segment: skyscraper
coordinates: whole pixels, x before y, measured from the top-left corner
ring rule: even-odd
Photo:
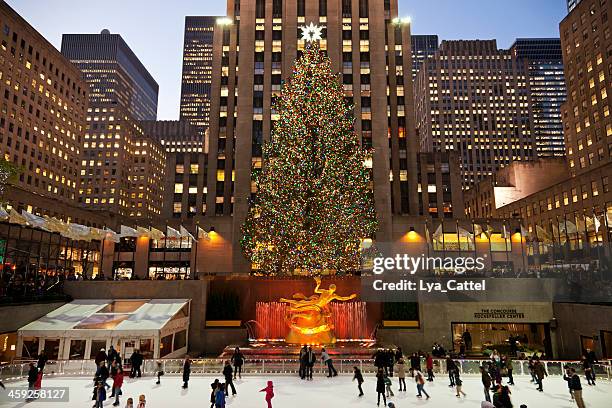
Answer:
[[[413,80],[414,80],[424,60],[434,56],[436,51],[438,50],[439,42],[437,35],[412,35],[411,37],[413,73]]]
[[[107,104],[120,105],[129,112],[135,120],[155,120],[157,115],[158,91],[158,85],[138,58],[119,34],[112,34],[106,29],[99,34],[63,34],[61,52],[77,66],[84,74],[84,78],[90,85],[91,90],[89,98],[92,105]]]
[[[531,115],[531,106],[527,64],[523,61],[515,59],[509,51],[499,50],[495,40],[442,41],[434,57],[426,60],[420,70],[415,83],[416,107],[418,121],[417,126],[422,151],[457,151],[460,157],[464,188],[468,188],[511,161],[531,160],[535,158],[535,145]]]
[[[233,243],[233,256],[237,271],[249,268],[240,251],[241,228],[249,206],[248,199],[257,192],[252,189],[251,168],[261,166],[262,142],[269,138],[276,115],[272,109],[272,99],[280,93],[282,80],[290,77],[294,61],[305,46],[299,27],[312,23],[325,27],[319,46],[329,54],[334,72],[341,72],[346,101],[354,104],[355,128],[364,147],[374,147],[372,160],[366,164],[372,168],[372,182],[379,225],[377,240],[390,240],[392,235],[392,214],[418,214],[416,188],[416,140],[413,110],[412,79],[412,63],[410,51],[410,23],[398,18],[397,0],[348,1],[336,0],[303,0],[283,2],[279,0],[229,0],[227,15],[215,28],[209,158],[208,167],[207,221]]]
[[[560,38],[534,38],[532,39],[517,39],[510,49],[515,58],[526,60],[528,65],[529,83],[531,95],[531,108],[533,119],[533,129],[538,157],[565,156],[563,125],[561,118],[561,105],[566,101],[566,93],[561,44]]]
[[[84,136],[83,153],[79,190],[79,200],[83,205],[96,209],[105,209],[122,215],[152,220],[160,216],[163,202],[163,186],[165,154],[160,143],[145,136],[139,121],[156,118],[158,94],[158,85],[121,37],[104,30],[99,34],[65,34],[62,39],[62,53],[81,69],[91,90],[87,116],[88,128]]]
[[[187,121],[196,127],[198,132],[204,137],[209,125],[212,73],[213,44],[214,26],[218,17],[206,16],[186,16],[185,22],[182,77],[180,111],[180,118]]]
[[[76,204],[83,139],[86,126],[88,87],[81,77],[81,73],[40,34],[22,18],[5,2],[0,2],[0,18],[3,28],[0,34],[0,92],[3,96],[3,105],[0,117],[0,151],[3,159],[20,168],[18,177],[7,190],[4,197],[16,210],[25,209],[38,214],[51,215],[74,221],[79,218],[72,206]]]

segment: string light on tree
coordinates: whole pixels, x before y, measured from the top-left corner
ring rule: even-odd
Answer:
[[[308,42],[313,42],[322,40],[322,34],[323,26],[318,26],[311,22],[309,25],[301,27],[302,35],[302,40]]]
[[[363,238],[372,238],[377,226],[373,196],[370,186],[369,170],[364,163],[372,154],[360,146],[353,125],[353,108],[345,103],[343,89],[337,75],[332,73],[330,60],[320,49],[318,41],[308,41],[302,56],[296,61],[291,78],[287,81],[275,103],[278,119],[274,125],[269,143],[264,144],[262,169],[252,169],[257,191],[243,226],[242,248],[247,257],[262,273],[276,275],[291,274],[314,275],[333,273],[349,273],[360,269],[360,245]],[[309,38],[320,38],[319,30],[309,30]]]

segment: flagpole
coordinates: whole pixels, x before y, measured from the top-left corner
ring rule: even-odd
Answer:
[[[195,241],[194,270],[192,274],[192,279],[196,279],[197,277],[197,264],[198,260],[197,257],[199,242],[199,221],[196,221],[196,230]]]
[[[179,268],[179,276],[180,274],[182,257],[182,243],[183,237],[181,232],[179,243],[179,257],[178,262]],[[182,224],[182,222],[180,228],[179,226],[179,231],[181,230]]]
[[[164,237],[164,246],[163,255],[162,268],[164,276],[164,280],[166,276],[166,260],[167,244],[168,228],[168,224],[166,221],[166,233]]]
[[[103,238],[101,243],[102,247],[100,251],[100,264],[98,274],[104,274],[103,265],[104,248],[105,244],[105,240],[106,234],[104,234]],[[103,230],[107,229],[106,228],[105,224],[103,227]],[[114,281],[114,277],[112,277],[113,279]]]

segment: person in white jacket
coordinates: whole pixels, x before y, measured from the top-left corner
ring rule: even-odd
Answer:
[[[338,375],[337,371],[333,365],[333,362],[331,358],[325,349],[326,348],[322,348],[322,350],[321,354],[323,363],[327,365],[328,371],[328,377],[334,377]]]

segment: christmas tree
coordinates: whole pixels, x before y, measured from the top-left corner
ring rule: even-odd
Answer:
[[[311,41],[295,64],[291,78],[285,84],[275,103],[275,109],[279,116],[273,128],[270,142],[264,144],[262,170],[253,172],[257,193],[243,227],[242,247],[246,256],[265,274],[298,274],[315,275],[331,273],[349,273],[359,269],[361,239],[372,237],[377,227],[372,191],[369,185],[370,175],[364,163],[371,153],[360,147],[353,125],[352,108],[345,103],[342,86],[337,76],[332,74],[330,60],[320,49],[317,42]]]

